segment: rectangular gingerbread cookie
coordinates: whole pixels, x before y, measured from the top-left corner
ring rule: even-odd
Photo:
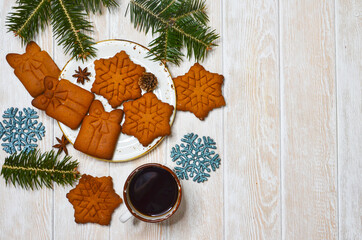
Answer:
[[[11,53],[6,56],[6,59],[10,66],[14,69],[14,73],[22,83],[31,96],[35,98],[44,92],[44,78],[47,76],[51,76],[57,78],[59,77],[60,71],[56,64],[46,51],[41,51],[40,47],[34,42],[29,42],[26,48],[26,52],[22,54]]]
[[[72,129],[78,128],[83,119],[88,112],[90,106],[94,99],[94,94],[68,81],[69,80],[61,79],[59,82],[56,78],[50,77],[46,77],[44,82],[45,88],[45,92],[41,95],[37,97],[32,101],[32,105],[38,109],[45,110],[47,115],[61,122]]]
[[[104,111],[103,105],[99,100],[94,100],[90,108],[89,113],[84,119],[79,133],[74,144],[74,148],[80,151],[89,155],[103,159],[112,159],[121,130],[120,124],[122,120],[123,116],[123,111],[119,109],[114,110],[109,113]]]

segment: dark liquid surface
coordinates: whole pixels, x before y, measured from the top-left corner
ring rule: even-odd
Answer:
[[[134,207],[140,212],[145,215],[152,216],[156,216],[161,215],[169,211],[175,204],[177,200],[178,194],[178,186],[176,181],[173,177],[168,171],[158,167],[151,166],[143,169],[136,173],[132,179],[129,186],[129,194],[130,200]]]

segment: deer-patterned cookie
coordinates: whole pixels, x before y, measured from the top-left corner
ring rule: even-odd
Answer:
[[[41,51],[39,46],[34,42],[28,42],[25,53],[21,55],[19,54],[11,53],[6,56],[6,59],[12,68],[14,68],[14,73],[22,83],[26,89],[32,97],[36,97],[44,92],[44,78],[47,76],[51,76],[57,78],[59,77],[60,71],[56,64],[46,51]]]
[[[90,106],[94,98],[94,94],[64,79],[58,80],[52,77],[46,77],[44,82],[45,88],[45,92],[37,97],[33,99],[32,104],[35,107],[42,110],[45,110],[47,115],[61,122],[72,129],[78,128],[83,119],[88,112]]]
[[[71,204],[72,204],[75,211],[74,215],[76,223],[89,223],[87,222],[97,223],[101,225],[109,225],[112,215],[114,211],[123,201],[120,197],[115,191],[113,187],[113,182],[111,177],[101,177],[99,178],[84,174],[79,181],[78,185],[67,194],[66,196]]]
[[[84,119],[78,135],[74,144],[74,148],[80,151],[90,155],[96,157],[104,159],[111,159],[113,155],[119,136],[121,132],[121,128],[120,124],[122,120],[123,116],[123,111],[119,109],[114,110],[109,113],[104,111],[104,108],[101,102],[97,100],[94,100],[89,110],[89,114]]]
[[[176,77],[174,80],[174,83],[176,88],[177,100],[177,104],[176,106],[177,110],[188,111],[192,112],[197,117],[201,120],[205,120],[204,119],[212,109],[221,107],[225,105],[225,101],[223,96],[221,87],[222,87],[224,77],[221,75],[207,71],[200,64],[196,63],[190,69],[185,75]]]
[[[145,71],[145,68],[132,62],[127,54],[123,50],[111,58],[105,59],[99,59],[94,62],[96,75],[91,91],[106,98],[111,106],[114,108],[121,105],[123,101],[134,99],[141,97],[141,90],[138,84],[139,79]]]
[[[171,131],[170,124],[170,118],[173,113],[174,107],[170,105],[159,100],[155,94],[151,92],[145,94],[140,98],[136,100],[127,102],[122,106],[124,106],[123,110],[125,114],[125,121],[122,127],[122,132],[126,134],[135,136],[143,146],[148,146],[156,137],[162,136],[169,135]]]

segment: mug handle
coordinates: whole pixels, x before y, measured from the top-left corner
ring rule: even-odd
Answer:
[[[127,207],[125,207],[125,211],[123,211],[123,212],[119,218],[119,220],[123,223],[127,222],[132,216],[133,218],[133,216],[130,212]]]

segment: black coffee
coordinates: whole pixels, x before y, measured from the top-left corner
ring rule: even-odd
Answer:
[[[151,166],[140,170],[140,171],[135,174],[130,183],[128,188],[130,201],[136,209],[140,212],[145,215],[152,216],[156,216],[161,215],[169,211],[176,203],[178,195],[178,186],[176,181],[170,173],[162,168],[158,167]]]

